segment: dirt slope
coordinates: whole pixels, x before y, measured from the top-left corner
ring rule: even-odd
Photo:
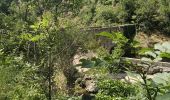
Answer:
[[[154,45],[152,44],[158,43],[162,43],[166,41],[170,41],[170,37],[167,36],[162,34],[159,32],[155,32],[148,34],[141,32],[137,33],[137,35],[135,36],[135,40],[139,41],[142,47],[151,47]]]

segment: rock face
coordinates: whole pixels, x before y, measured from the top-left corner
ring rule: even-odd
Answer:
[[[77,79],[77,82],[76,80],[77,86],[78,84],[80,88],[81,86],[81,88],[83,91],[84,92],[80,91],[81,93],[78,94],[82,96],[82,100],[95,100],[95,98],[94,94],[98,92],[98,88],[96,83],[97,83],[95,79],[91,76],[85,76],[82,78]]]
[[[156,62],[142,61],[141,59],[131,58],[122,57],[121,59],[124,61],[129,61],[133,63],[134,65],[138,65],[141,64],[142,66],[142,63],[147,63],[152,65],[150,66],[154,66],[154,68],[151,68],[150,73],[153,74],[159,72],[170,72],[170,68],[169,65],[170,67],[170,62]],[[143,66],[145,66],[144,64]]]
[[[88,53],[82,53],[78,52],[74,57],[73,64],[74,65],[80,64],[80,59],[86,59],[90,58],[88,59],[95,57],[97,57],[97,54],[91,51],[86,52]]]
[[[85,89],[88,93],[97,93],[98,89],[97,87],[97,83],[95,79],[93,77],[89,76],[85,76],[84,78],[80,79],[77,80],[77,82],[81,88]]]
[[[84,78],[84,82],[85,88],[89,93],[96,93],[98,90],[97,85],[95,79],[89,76],[85,76]]]

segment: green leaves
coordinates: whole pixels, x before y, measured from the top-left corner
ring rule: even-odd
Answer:
[[[149,51],[144,53],[146,54],[144,55],[148,55],[154,58],[156,58],[157,55],[153,52]]]
[[[80,60],[81,64],[78,64],[81,66],[85,68],[90,68],[95,66],[95,62],[88,59],[82,59]]]
[[[158,50],[162,52],[165,52],[170,53],[170,42],[165,42],[161,44],[159,44],[159,43],[154,45],[154,49]]]
[[[162,94],[161,94],[156,97],[156,100],[163,100],[161,99],[165,100],[169,100],[170,96],[170,92],[169,94],[170,90],[170,73],[163,72],[165,73],[161,73],[155,74],[153,79],[152,79],[154,83],[158,86],[159,86],[160,90],[164,90],[166,92]]]
[[[164,86],[170,85],[170,73],[169,73],[163,72],[165,73],[161,73],[155,74],[153,79],[152,79],[158,86],[158,84],[162,84]]]
[[[113,48],[115,49],[113,49],[111,54],[103,58],[105,59],[102,60],[107,61],[105,62],[109,64],[107,66],[111,73],[114,71],[115,71],[119,70],[115,68],[117,67],[118,69],[120,62],[120,56],[121,58],[124,54],[128,44],[128,40],[123,34],[119,32],[111,33],[106,32],[102,32],[96,35],[99,36],[106,37],[106,39],[110,39],[114,45]]]
[[[31,40],[32,36],[32,34],[26,33],[27,34],[22,34],[21,33],[20,38],[26,40]]]
[[[138,88],[134,86],[136,85],[129,84],[125,82],[119,80],[105,79],[100,79],[98,83],[99,91],[96,96],[97,98],[97,100],[102,100],[104,98],[106,100],[110,100],[114,99],[113,100],[117,98],[118,100],[118,98],[122,100],[122,99],[124,100],[128,100],[130,97],[135,96],[137,95],[138,89]],[[110,99],[111,98],[113,99]]]
[[[164,52],[165,52],[165,48],[160,44],[155,44],[154,47],[154,49]]]
[[[164,52],[160,54],[161,57],[164,58],[162,57],[170,59],[170,53],[166,53]]]
[[[156,99],[157,100],[169,100],[170,98],[170,93],[165,93],[167,94],[157,96]]]
[[[38,41],[46,38],[44,34],[42,33],[39,35],[37,35],[33,36],[32,34],[28,33],[24,33],[20,35],[20,38],[27,41],[37,42]]]
[[[148,57],[145,57],[141,58],[147,60],[148,58],[148,61],[157,61],[155,62],[160,61],[161,61],[165,58],[170,59],[170,52],[169,54],[170,50],[170,43],[169,42],[165,42],[161,44],[159,43],[155,44],[154,47],[155,48],[143,48],[139,51],[139,55],[146,56]]]
[[[98,58],[95,58],[95,57],[91,59],[80,59],[80,61],[81,63],[77,65],[79,66],[83,66],[81,67],[87,68],[100,67],[104,67],[108,65],[106,64],[107,62]]]
[[[128,41],[128,40],[123,34],[119,32],[111,33],[106,32],[102,32],[98,34],[97,35],[97,36],[101,36],[106,37],[109,39],[111,39],[113,43],[115,43],[119,46],[120,45],[121,46],[125,45]]]
[[[32,64],[24,62],[23,57],[23,55],[19,56],[15,56],[11,55],[10,56],[0,55],[0,99],[4,100],[4,98],[9,99],[17,99],[34,100],[33,98],[39,97],[42,98],[46,96],[40,93],[42,93],[40,86],[41,85],[37,82],[41,79],[40,78],[36,73],[38,70],[37,66],[35,66]]]
[[[112,33],[104,32],[102,32],[96,35],[101,36],[103,36],[113,40],[114,36]]]
[[[42,33],[43,34],[33,36],[30,40],[33,42],[35,42],[40,40],[45,39],[45,35]]]

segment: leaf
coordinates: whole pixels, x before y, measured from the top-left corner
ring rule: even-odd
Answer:
[[[163,72],[165,73],[161,73],[155,74],[153,79],[152,79],[155,83],[159,85],[160,84],[161,84],[165,86],[169,84],[170,82],[170,73],[169,73]]]
[[[114,36],[110,33],[106,32],[102,32],[96,35],[101,36],[103,36],[108,38],[113,39]]]
[[[34,29],[37,28],[35,25],[30,25],[30,28]]]
[[[164,47],[166,52],[170,53],[170,42],[165,42],[161,45]]]
[[[154,47],[155,50],[160,50],[161,52],[165,52],[165,49],[161,44],[157,43],[159,44],[155,44]]]
[[[30,29],[31,28],[35,31],[37,31],[40,25],[40,23],[39,22],[35,22],[34,25],[30,25]]]
[[[32,34],[28,33],[24,33],[20,35],[20,39],[21,38],[25,40],[30,40],[32,38]]]
[[[45,38],[44,34],[42,32],[40,35],[36,35],[30,39],[32,42],[36,42],[37,41]]]
[[[168,53],[164,52],[159,55],[163,58],[170,58],[170,53]]]
[[[132,41],[131,45],[136,48],[139,47],[140,47],[140,42],[139,42],[135,40],[133,40],[133,43]]]
[[[170,100],[170,93],[167,93],[163,95],[158,95],[156,98],[156,100]]]
[[[90,59],[95,62],[95,66],[101,66],[105,65],[105,62],[98,58],[97,58],[93,57],[95,58]]]
[[[162,53],[159,51],[155,51],[156,54],[159,55]]]
[[[148,55],[154,58],[156,58],[157,55],[153,52],[152,51],[148,51],[144,53],[146,54],[144,55]]]
[[[80,59],[81,64],[80,64],[83,68],[87,68],[94,67],[95,66],[95,62],[88,59]]]
[[[141,48],[143,49],[139,50],[139,54],[142,55],[144,55],[145,52],[152,51],[152,49],[150,48]]]
[[[154,62],[158,62],[162,60],[162,57],[158,56],[154,59]]]

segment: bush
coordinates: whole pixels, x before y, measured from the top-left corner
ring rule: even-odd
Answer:
[[[103,80],[99,80],[98,85],[99,89],[99,93],[96,96],[97,100],[102,100],[104,98],[107,100],[111,100],[110,98],[114,99],[118,98],[130,100],[127,98],[131,98],[137,96],[137,95],[139,92],[139,88],[133,84],[134,85],[130,84],[129,84],[125,82],[119,80],[105,79],[101,79]]]
[[[47,99],[45,94],[41,85],[45,84],[40,82],[42,77],[39,77],[37,73],[36,74],[38,67],[39,66],[35,66],[31,64],[27,63],[23,61],[22,56],[16,57],[18,56],[9,55],[11,56],[4,55],[1,51],[0,58],[0,99],[5,100],[12,100],[16,99],[33,100],[37,99],[41,100],[45,100]]]

